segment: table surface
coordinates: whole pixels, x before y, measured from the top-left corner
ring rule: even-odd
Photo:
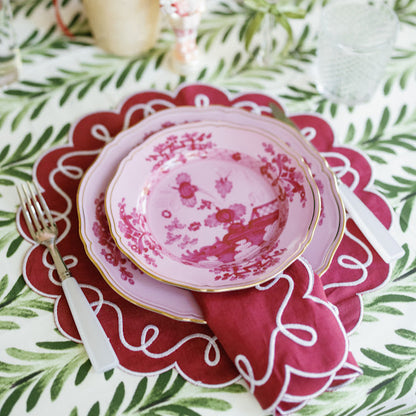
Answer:
[[[221,389],[206,389],[187,383],[173,396],[164,394],[167,383],[175,377],[174,369],[163,375],[143,377],[117,369],[104,374],[97,374],[85,367],[86,355],[82,345],[67,340],[57,331],[53,318],[53,301],[38,295],[26,286],[21,276],[23,258],[30,245],[19,236],[15,223],[15,214],[18,204],[14,184],[31,179],[33,164],[47,149],[67,143],[70,126],[85,114],[115,108],[130,95],[149,88],[173,91],[185,82],[199,81],[237,93],[254,91],[270,94],[283,104],[288,114],[317,113],[329,121],[335,133],[336,143],[351,146],[366,154],[372,162],[375,189],[386,197],[395,212],[393,232],[405,249],[406,255],[392,266],[390,280],[381,289],[363,296],[364,312],[360,326],[350,337],[351,349],[364,372],[355,382],[335,392],[323,394],[297,413],[301,415],[416,415],[416,207],[416,100],[416,0],[392,1],[400,21],[400,30],[393,55],[383,80],[370,102],[352,107],[329,102],[317,90],[315,83],[316,33],[323,1],[299,0],[295,3],[308,12],[303,20],[292,20],[294,40],[287,55],[275,54],[266,66],[259,65],[254,56],[260,39],[256,34],[248,52],[239,36],[250,14],[235,2],[209,1],[200,28],[201,70],[194,76],[184,77],[172,72],[166,61],[174,38],[168,27],[164,24],[157,45],[145,55],[132,59],[115,57],[96,48],[80,1],[69,0],[61,6],[62,15],[76,37],[67,39],[57,27],[52,2],[40,1],[12,2],[23,64],[20,81],[4,88],[0,93],[0,287],[0,415],[44,414],[77,415],[116,415],[120,414],[161,415],[266,415],[242,383]],[[144,394],[149,405],[139,411],[128,406],[138,394]],[[276,40],[284,38],[285,33],[279,27],[272,33]]]

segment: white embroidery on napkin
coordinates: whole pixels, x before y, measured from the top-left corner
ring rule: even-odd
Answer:
[[[301,370],[288,365],[285,366],[285,378],[281,389],[272,405],[266,410],[279,409],[278,404],[283,401],[295,403],[299,403],[299,408],[305,404],[305,400],[315,397],[326,390],[331,384],[338,370],[344,365],[348,355],[348,345],[347,336],[337,314],[328,302],[310,294],[313,288],[314,278],[312,269],[304,259],[300,258],[298,261],[302,262],[308,271],[309,282],[303,298],[312,300],[316,303],[324,305],[332,313],[339,323],[339,327],[344,336],[345,343],[344,354],[337,364],[331,369],[325,372],[319,373],[312,373]],[[271,334],[269,342],[269,353],[267,369],[263,377],[255,379],[253,369],[247,357],[242,354],[235,356],[235,364],[240,373],[247,382],[249,386],[250,392],[254,393],[256,387],[266,384],[270,377],[274,365],[276,336],[280,332],[298,344],[306,346],[313,346],[318,340],[318,336],[314,328],[307,325],[297,324],[282,324],[281,317],[293,292],[294,285],[294,281],[292,277],[286,274],[282,273],[271,281],[256,286],[257,290],[266,290],[283,278],[289,283],[289,288],[281,305],[276,315],[276,327]],[[315,378],[328,377],[328,381],[319,390],[309,395],[299,396],[288,394],[287,390],[291,380],[291,373],[302,377]],[[310,335],[310,339],[302,338],[295,335],[290,331],[293,329],[299,329]]]
[[[256,290],[267,290],[283,278],[288,282],[289,287],[284,299],[277,312],[275,320],[276,324],[276,328],[272,332],[269,339],[269,348],[267,369],[263,377],[255,379],[253,369],[250,362],[246,356],[242,354],[238,354],[234,360],[236,366],[240,373],[249,384],[250,392],[254,393],[255,387],[266,384],[272,373],[275,360],[275,346],[277,336],[280,332],[297,344],[307,347],[313,346],[317,341],[318,337],[315,329],[308,325],[299,324],[295,323],[291,324],[282,324],[282,316],[285,311],[287,305],[292,296],[295,285],[293,278],[285,273],[281,273],[269,282],[264,285],[257,285]],[[308,287],[305,292],[305,298],[309,298],[325,305],[328,305],[320,299],[309,295],[313,286],[313,273],[311,268],[307,267],[309,280]],[[305,334],[309,335],[309,339],[299,337],[291,332],[292,329],[303,330]],[[306,375],[310,374],[299,370],[298,374]],[[298,372],[294,368],[292,372]]]

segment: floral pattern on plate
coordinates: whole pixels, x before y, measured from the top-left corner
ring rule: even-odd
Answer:
[[[189,123],[164,130],[149,137],[143,145],[133,150],[122,162],[107,189],[106,210],[112,234],[118,246],[135,264],[157,279],[193,290],[214,291],[248,287],[271,278],[290,264],[303,252],[310,241],[319,218],[320,206],[319,192],[309,170],[301,160],[272,134],[231,123],[202,122]]]

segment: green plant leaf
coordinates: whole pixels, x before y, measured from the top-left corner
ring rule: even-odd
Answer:
[[[7,156],[10,150],[10,146],[9,144],[5,146],[0,153],[0,164],[2,163],[4,159],[6,159]]]
[[[136,407],[138,407],[140,404],[145,395],[147,388],[148,381],[147,377],[143,377],[140,381],[137,386],[130,402],[126,409],[125,409],[123,413],[128,413]]]
[[[26,287],[26,284],[24,280],[22,275],[21,274],[10,290],[4,298],[2,302],[0,302],[0,307],[3,307],[10,302],[18,297]]]
[[[256,34],[260,27],[264,17],[264,13],[258,12],[259,13],[254,13],[249,19],[246,26],[244,35],[245,41],[245,46],[246,50],[249,50],[252,40],[255,34]]]
[[[61,370],[57,373],[52,383],[50,390],[50,396],[52,401],[56,400],[62,390],[64,384],[68,378],[74,371],[78,365],[77,360],[69,362],[63,366]]]
[[[99,402],[96,402],[91,408],[88,413],[87,416],[99,416],[100,412],[100,407]]]
[[[394,344],[388,344],[384,347],[389,351],[399,355],[412,356],[416,356],[416,347],[414,348],[413,348],[406,346]]]
[[[159,375],[155,383],[148,396],[143,404],[143,408],[154,402],[158,401],[161,397],[171,378],[172,374],[172,370],[170,370],[166,372]]]
[[[8,286],[9,282],[8,276],[7,274],[3,276],[0,281],[0,297],[2,297],[5,292],[5,291]]]
[[[79,346],[73,341],[56,341],[52,342],[40,342],[36,343],[37,346],[44,349],[57,351],[55,350],[65,350],[73,348],[77,348]]]
[[[395,331],[398,335],[408,340],[412,341],[416,343],[416,332],[412,331],[408,329],[399,329]]]
[[[413,206],[413,201],[412,199],[408,199],[403,206],[400,213],[400,217],[399,221],[401,229],[404,233],[408,228],[409,224],[409,220],[412,212]]]
[[[16,252],[24,240],[23,237],[21,237],[20,235],[16,237],[10,244],[6,254],[6,257],[9,258]]]
[[[159,406],[158,405],[157,410],[161,410],[169,414],[179,416],[201,416],[200,414],[194,411],[193,410],[183,406],[175,404],[170,404],[168,405]],[[157,414],[152,412],[153,413],[147,413],[147,415],[153,414]]]
[[[27,388],[29,386],[26,384],[22,384],[11,392],[11,393],[4,402],[1,408],[0,409],[0,416],[9,416],[19,399]]]
[[[404,303],[411,302],[415,302],[416,298],[414,297],[401,294],[388,294],[386,295],[382,295],[376,298],[376,299],[373,304],[382,303],[388,303],[392,302],[396,303],[397,302],[406,302]]]
[[[125,390],[124,383],[122,382],[117,386],[112,399],[107,410],[105,414],[105,416],[116,416],[119,414],[118,412],[121,406],[125,396]]]
[[[0,320],[0,330],[13,330],[20,329],[20,327],[17,323],[10,321],[4,321]]]
[[[187,398],[178,400],[177,399],[175,403],[183,406],[188,408],[190,407],[195,408],[204,408],[213,410],[218,411],[226,411],[231,409],[231,405],[227,401],[213,398],[203,397],[194,397],[192,398]]]
[[[405,396],[406,394],[410,392],[414,385],[416,378],[416,371],[415,369],[412,373],[407,376],[403,383],[403,386],[397,398],[398,399]]]
[[[76,375],[75,381],[75,385],[78,385],[82,383],[82,381],[84,381],[92,367],[91,361],[88,359],[80,366]]]
[[[29,412],[35,407],[39,400],[41,395],[52,378],[54,373],[53,371],[47,371],[41,376],[33,387],[29,394],[28,399],[27,397],[26,408],[27,412]]]
[[[361,350],[362,353],[373,361],[383,366],[391,369],[394,370],[401,367],[403,364],[403,360],[400,360],[379,352],[374,350],[363,348]]]

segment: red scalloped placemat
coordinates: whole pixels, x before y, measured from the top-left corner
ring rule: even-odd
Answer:
[[[34,175],[54,213],[60,232],[59,248],[72,273],[81,285],[87,297],[98,309],[98,316],[117,353],[122,367],[132,372],[143,374],[160,373],[175,366],[186,379],[199,384],[220,386],[232,383],[239,378],[238,372],[207,325],[180,322],[140,308],[123,299],[109,287],[86,255],[78,233],[78,220],[76,206],[76,197],[78,186],[84,172],[91,165],[101,148],[120,131],[138,122],[151,113],[173,106],[194,105],[200,106],[209,104],[234,106],[270,116],[269,102],[279,103],[267,95],[254,93],[232,96],[217,88],[201,84],[185,85],[174,93],[151,91],[140,92],[127,99],[118,110],[93,113],[82,118],[72,126],[69,145],[51,149],[36,163]],[[352,220],[348,219],[344,236],[329,269],[321,278],[326,297],[338,310],[340,320],[348,335],[361,321],[362,311],[361,293],[375,289],[384,283],[389,275],[389,266],[380,258],[357,228]],[[391,222],[391,212],[386,202],[378,195],[365,189],[371,181],[371,167],[367,159],[357,151],[346,147],[334,147],[334,134],[328,123],[318,116],[305,114],[291,117],[316,148],[325,155],[330,165],[338,169],[344,168],[342,180],[353,187],[362,200],[370,207],[388,228]],[[33,246],[28,252],[24,265],[23,273],[27,283],[40,294],[56,298],[55,315],[57,325],[61,332],[72,339],[79,340],[78,335],[52,264],[43,247]],[[350,355],[346,365],[338,373],[339,377],[332,380],[332,387],[343,383],[349,375],[355,374],[354,361]],[[24,234],[25,227],[20,223],[20,228]]]

